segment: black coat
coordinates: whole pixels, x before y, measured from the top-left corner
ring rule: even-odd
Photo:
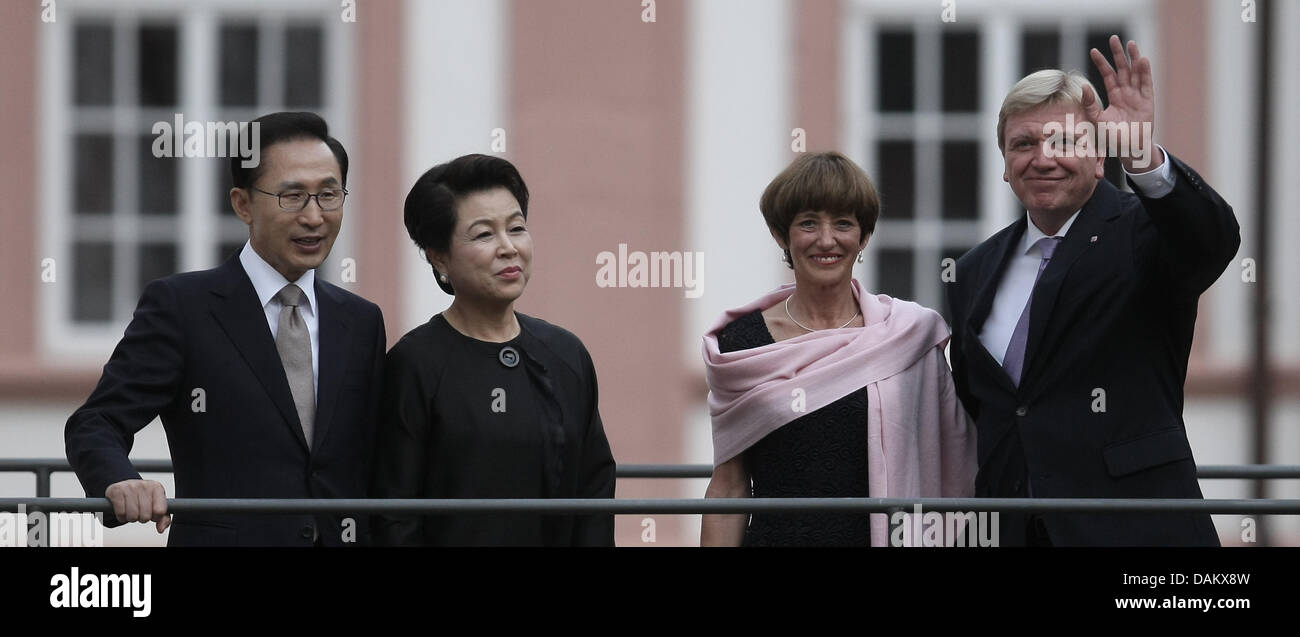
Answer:
[[[615,463],[599,412],[597,378],[590,355],[576,335],[545,321],[516,312],[521,332],[507,343],[482,342],[459,333],[440,314],[405,335],[387,355],[384,398],[382,402],[373,491],[381,498],[613,498],[615,493]],[[375,542],[382,545],[483,546],[612,546],[615,540],[613,515],[466,514],[417,516],[375,516]]]
[[[1217,279],[1238,250],[1240,229],[1229,205],[1187,165],[1169,155],[1175,177],[1174,191],[1157,200],[1123,192],[1101,180],[1047,265],[1034,292],[1022,383],[1018,388],[978,338],[1008,261],[1027,226],[1024,216],[967,253],[957,263],[955,279],[946,285],[954,325],[950,353],[957,392],[977,426],[979,467],[975,494],[985,497],[1026,497],[1031,479],[1034,498],[1201,498],[1195,465],[1182,418],[1185,381],[1199,295]],[[1218,538],[1208,514],[1042,514],[1053,545],[1218,545]],[[1024,518],[1003,514],[1002,544],[1023,544]]]
[[[364,498],[366,491],[386,340],[381,312],[374,304],[317,278],[315,287],[319,324],[319,388],[312,449],[308,450],[283,367],[256,292],[237,255],[215,269],[173,275],[150,283],[90,398],[66,421],[66,454],[88,497],[102,497],[111,483],[140,477],[128,458],[135,433],[161,416],[174,467],[177,498]],[[175,514],[168,546],[311,546],[315,532],[323,545],[368,543],[366,515],[309,515]],[[112,513],[104,515],[106,526],[119,525]],[[195,405],[200,389],[204,405]]]

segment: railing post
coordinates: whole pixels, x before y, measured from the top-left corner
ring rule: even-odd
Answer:
[[[902,507],[890,507],[887,512],[887,538],[893,538],[898,527],[907,523],[907,510]],[[899,523],[894,523],[897,518]],[[903,514],[901,517],[895,514]]]
[[[51,489],[51,468],[48,466],[42,466],[35,469],[36,483],[36,497],[50,497]]]

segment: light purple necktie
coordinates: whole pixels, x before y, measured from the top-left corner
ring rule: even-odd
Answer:
[[[1020,317],[1015,327],[1004,357],[1003,365],[1016,387],[1020,383],[1026,351],[1028,333],[1030,322],[1030,311],[1036,286],[1061,239],[1057,237],[1042,237],[1034,244],[1040,248],[1041,259],[1034,285]]]

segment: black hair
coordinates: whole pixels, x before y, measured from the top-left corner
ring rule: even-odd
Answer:
[[[427,254],[432,253],[446,254],[450,248],[451,236],[457,224],[457,204],[466,196],[500,187],[508,190],[515,197],[526,220],[528,212],[529,192],[520,174],[513,164],[503,158],[480,154],[471,154],[462,156],[429,169],[416,181],[405,200],[404,221],[408,234],[415,244]],[[449,294],[456,294],[450,283],[442,281],[437,270],[433,268],[438,286]]]
[[[335,156],[340,168],[342,184],[346,188],[348,168],[348,156],[342,144],[328,134],[328,124],[318,115],[311,112],[276,112],[259,117],[249,123],[258,123],[259,157],[264,157],[266,149],[276,143],[301,139],[318,139],[325,142]],[[258,166],[246,167],[242,165],[245,158],[234,153],[230,160],[230,167],[233,187],[248,189],[260,177],[264,169],[265,162],[259,161]],[[243,136],[249,135],[248,124],[240,127],[241,143]],[[242,142],[237,148],[246,147]]]

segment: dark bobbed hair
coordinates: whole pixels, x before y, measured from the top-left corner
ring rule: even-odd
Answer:
[[[335,156],[340,168],[342,184],[346,188],[349,162],[347,152],[339,141],[328,134],[328,124],[318,115],[311,112],[277,112],[261,116],[251,121],[259,124],[258,134],[260,150],[260,157],[265,158],[265,150],[276,143],[304,139],[318,139],[325,142]],[[265,161],[260,161],[257,166],[247,168],[242,165],[245,158],[238,157],[238,153],[231,153],[230,166],[233,187],[249,189],[264,172]],[[249,135],[248,124],[240,127],[241,142],[244,136]],[[237,148],[246,146],[242,142]]]
[[[529,193],[524,181],[515,166],[503,158],[480,154],[471,154],[462,156],[429,169],[416,181],[405,200],[404,221],[408,234],[417,246],[426,253],[446,254],[450,248],[451,237],[457,223],[457,207],[460,200],[469,195],[501,187],[507,189],[519,203],[522,214],[527,218]],[[448,294],[455,294],[450,282],[441,281],[438,270],[433,267],[436,283]]]
[[[873,233],[880,209],[879,197],[869,177],[857,164],[839,152],[824,152],[800,156],[770,182],[760,198],[760,210],[769,228],[788,243],[791,224],[797,215],[806,211],[823,211],[833,214],[853,214],[860,227],[860,240]],[[788,248],[784,252],[787,266],[793,268]]]

